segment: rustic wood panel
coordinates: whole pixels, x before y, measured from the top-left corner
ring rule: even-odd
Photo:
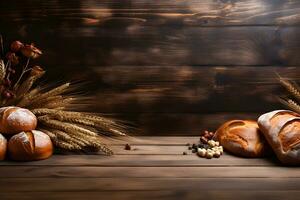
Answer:
[[[278,81],[278,74],[284,77],[288,77],[293,80],[299,80],[300,76],[300,67],[225,67],[221,66],[217,67],[181,66],[175,67],[149,66],[145,67],[131,66],[113,66],[115,67],[95,68],[95,71],[99,74],[95,77],[103,87],[98,89],[97,99],[99,100],[94,109],[98,109],[102,112],[115,113],[119,112],[128,113],[206,113],[222,111],[225,112],[260,112],[278,108],[280,105],[274,97],[280,93],[282,89]]]
[[[151,113],[138,113],[132,114],[128,113],[122,114],[118,114],[112,115],[117,118],[125,120],[130,121],[130,126],[135,127],[133,130],[129,130],[130,134],[135,135],[150,135],[154,136],[165,135],[199,135],[202,131],[207,130],[215,131],[221,124],[229,120],[236,119],[249,119],[256,120],[263,113],[248,113],[250,112],[238,113],[228,112],[224,113],[220,112],[214,113]]]
[[[48,177],[55,178],[110,178],[114,177],[127,178],[170,178],[174,177],[181,178],[266,178],[270,177],[277,178],[300,178],[300,170],[297,168],[275,167],[268,166],[252,167],[244,167],[246,166],[238,167],[233,166],[231,167],[212,167],[214,166],[206,167],[116,167],[118,166],[110,167],[83,167],[71,166],[72,167],[61,166],[2,166],[0,173],[1,178],[44,178]]]
[[[282,2],[249,0],[240,2],[207,0],[202,2],[194,1],[168,1],[164,3],[136,1],[127,1],[121,4],[116,1],[73,1],[69,4],[62,0],[49,3],[38,1],[28,1],[12,1],[9,5],[5,3],[0,4],[0,20],[1,32],[9,42],[17,38],[35,42],[44,49],[47,56],[41,58],[42,63],[58,70],[63,66],[66,70],[70,69],[74,70],[74,64],[79,71],[84,66],[101,65],[209,65],[296,65],[300,63],[298,56],[294,52],[299,50],[299,43],[297,39],[299,28],[294,22],[299,23],[299,2],[295,1]],[[184,19],[184,13],[192,13],[193,18],[206,21],[220,21],[212,27],[203,27],[192,19]],[[165,18],[178,22],[164,23]],[[289,24],[282,26],[278,21]],[[226,23],[228,27],[217,26]],[[191,27],[189,23],[197,25]],[[182,20],[186,22],[180,25]],[[159,23],[150,22],[154,20]]]
[[[194,155],[176,155],[171,152],[181,151],[186,142],[198,141],[199,137],[138,137],[130,139],[134,147],[140,147],[135,151],[131,151],[136,155],[117,155],[110,157],[98,155],[56,155],[47,160],[25,163],[6,161],[0,163],[0,199],[35,199],[43,195],[47,199],[77,199],[89,197],[91,199],[107,198],[112,199],[146,199],[150,198],[161,199],[198,199],[204,197],[208,199],[234,199],[238,198],[249,199],[253,198],[274,199],[293,199],[299,192],[299,170],[295,167],[281,167],[278,162],[269,158],[251,159],[239,158],[226,154],[218,159],[204,159]],[[114,141],[114,148],[121,150],[124,141]],[[169,155],[164,155],[163,148],[170,148]],[[157,155],[153,155],[159,148],[162,152]],[[154,151],[144,151],[152,147]],[[141,151],[145,155],[139,155]]]
[[[97,1],[98,0],[86,1],[79,0],[64,2],[66,1],[33,1],[27,0],[21,1],[14,0],[7,4],[2,1],[1,7],[4,7],[1,13],[9,16],[13,22],[26,21],[25,17],[32,22],[41,21],[52,21],[62,25],[66,20],[68,25],[81,24],[95,26],[107,23],[112,23],[120,21],[124,23],[133,22],[149,25],[196,26],[248,25],[276,25],[280,24],[295,25],[299,24],[299,2],[296,0],[282,1],[264,0],[266,1],[252,0],[239,1],[205,0],[200,1],[194,0],[167,0],[160,2],[153,0],[146,1],[136,0],[126,0],[121,2],[117,0],[113,0]],[[19,12],[15,11],[17,7]]]
[[[90,1],[77,0],[73,1],[35,1],[29,0],[19,1],[13,0],[9,3],[0,1],[0,32],[6,40],[5,47],[12,40],[18,39],[28,42],[35,42],[44,52],[44,56],[34,62],[48,69],[47,80],[88,79],[92,83],[87,88],[91,94],[96,96],[97,102],[89,108],[91,110],[111,114],[133,122],[141,130],[141,134],[196,134],[201,129],[216,129],[219,124],[232,117],[251,118],[255,119],[261,113],[281,107],[271,95],[281,91],[275,80],[274,71],[298,81],[300,58],[297,53],[300,49],[299,35],[300,31],[300,2],[295,0],[285,1],[266,0],[224,1],[219,0],[189,1],[166,0],[162,2],[152,1],[128,0],[120,2],[116,0]]]
[[[39,59],[41,64],[58,71],[60,69],[81,71],[88,66],[104,66],[127,65],[143,66],[147,65],[168,66],[195,65],[227,65],[231,66],[248,65],[286,65],[291,66],[300,64],[300,60],[296,52],[300,50],[300,41],[297,39],[300,32],[300,27],[272,27],[266,26],[250,27],[246,26],[238,27],[183,27],[181,28],[165,26],[159,26],[153,27],[141,26],[129,32],[127,26],[123,27],[118,25],[111,27],[80,27],[82,26],[70,27],[60,31],[55,23],[52,28],[49,24],[33,23],[19,25],[11,22],[11,24],[4,24],[0,22],[1,27],[6,27],[0,31],[8,42],[17,39],[29,42],[34,42],[44,50],[45,55]],[[17,30],[23,30],[21,33]]]
[[[201,159],[196,155],[152,155],[150,154],[146,156],[144,155],[138,155],[116,155],[109,157],[110,156],[92,155],[85,156],[81,155],[57,155],[49,159],[37,162],[19,163],[21,162],[11,162],[5,161],[0,163],[0,166],[75,166],[104,166],[108,167],[119,166],[142,167],[147,166],[176,167],[181,166],[186,167],[191,166],[195,167],[212,166],[221,166],[225,167],[236,166],[271,166],[275,164],[278,165],[278,161],[270,158],[266,159],[247,159],[236,157],[229,155],[223,155],[221,159]]]
[[[161,190],[159,191],[155,190],[150,192],[148,191],[119,191],[115,192],[109,191],[103,191],[97,192],[93,191],[85,192],[80,191],[64,192],[20,192],[6,193],[2,192],[1,197],[6,200],[18,199],[19,200],[30,200],[35,199],[42,196],[46,200],[68,199],[77,200],[81,200],[87,198],[87,197],[92,200],[99,200],[99,197],[106,199],[116,200],[123,199],[147,199],[151,200],[155,199],[160,200],[160,199],[167,200],[180,200],[185,199],[196,200],[203,199],[212,200],[216,199],[223,200],[237,199],[249,200],[253,200],[253,198],[257,198],[267,200],[278,200],[282,199],[289,200],[298,200],[300,192],[292,190],[286,191],[232,191],[226,190],[204,191],[198,192],[200,191],[174,190]]]
[[[141,191],[164,190],[185,190],[189,191],[196,190],[200,191],[219,190],[237,190],[260,191],[272,191],[281,190],[283,185],[284,185],[285,190],[299,190],[300,184],[300,178],[250,178],[213,178],[215,179],[207,178],[148,178],[144,179],[136,178],[119,178],[61,178],[60,179],[54,178],[18,178],[0,179],[1,191],[10,192],[25,192],[34,190],[36,192],[51,192],[74,191],[106,191],[127,190]]]

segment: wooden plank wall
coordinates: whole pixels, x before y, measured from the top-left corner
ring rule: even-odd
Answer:
[[[152,0],[75,0],[69,1],[59,0],[45,1],[25,0],[21,1],[12,0],[8,1],[0,1],[0,32],[8,42],[17,39],[35,43],[44,50],[45,55],[37,61],[48,70],[47,80],[88,79],[91,83],[87,88],[96,98],[95,104],[89,109],[109,114],[134,122],[139,129],[139,134],[158,135],[194,135],[205,129],[214,129],[226,120],[234,118],[255,118],[264,112],[282,107],[274,97],[282,91],[276,80],[276,73],[294,80],[299,80],[300,48],[300,2],[296,0],[281,1],[275,0],[167,0],[160,1]]]

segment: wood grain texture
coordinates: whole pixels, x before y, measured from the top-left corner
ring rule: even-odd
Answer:
[[[34,190],[36,192],[51,192],[74,191],[119,191],[117,190],[126,191],[130,190],[139,191],[166,190],[184,190],[191,191],[196,190],[200,191],[219,190],[231,190],[266,191],[272,191],[281,190],[283,185],[284,185],[285,190],[298,190],[300,186],[300,179],[298,178],[252,178],[216,178],[212,179],[208,178],[143,178],[145,179],[137,178],[119,178],[61,178],[60,179],[54,178],[18,178],[0,179],[1,188],[0,191],[11,192],[25,192]]]
[[[110,157],[98,155],[56,155],[47,160],[32,162],[14,162],[8,161],[0,162],[0,199],[35,199],[43,195],[43,199],[80,199],[88,197],[90,199],[151,199],[237,199],[251,199],[255,198],[272,199],[297,199],[299,192],[300,175],[298,168],[281,166],[276,160],[268,158],[254,159],[240,158],[226,154],[217,159],[204,159],[194,155],[182,155],[176,154],[186,148],[185,143],[197,141],[199,137],[137,137],[130,140],[133,148],[138,148],[129,153],[132,155],[123,155],[124,141],[114,141],[113,147],[119,149],[117,155]]]
[[[61,69],[82,71],[83,67],[98,66],[112,66],[121,65],[146,66],[150,65],[163,66],[183,66],[181,65],[203,66],[207,65],[212,66],[220,65],[233,66],[254,66],[258,65],[269,66],[291,66],[300,65],[300,60],[296,52],[300,50],[300,43],[298,37],[300,30],[298,26],[283,26],[278,27],[268,26],[249,27],[245,26],[231,27],[185,27],[179,28],[175,27],[163,26],[150,27],[141,25],[132,30],[128,31],[128,27],[122,27],[117,24],[112,27],[84,27],[78,26],[60,30],[54,23],[53,28],[47,24],[39,23],[30,24],[23,23],[20,25],[14,23],[8,24],[4,24],[0,22],[1,27],[7,27],[0,31],[8,42],[17,39],[29,42],[35,42],[38,46],[44,50],[44,55],[38,60],[41,64],[57,70]],[[19,33],[18,29],[23,29],[23,32]]]
[[[156,167],[154,166],[173,167],[184,166],[186,167],[191,166],[195,167],[210,166],[221,166],[225,167],[236,166],[270,166],[275,164],[279,165],[278,161],[270,159],[247,159],[236,157],[229,155],[225,155],[220,159],[201,159],[196,155],[184,156],[186,155],[150,155],[144,156],[146,155],[115,155],[111,157],[98,155],[58,155],[46,160],[35,162],[22,163],[18,162],[9,162],[5,161],[0,163],[0,166],[75,166],[105,166],[109,167],[116,166],[121,166],[140,167],[147,166]]]
[[[263,1],[255,0],[238,1],[204,0],[200,1],[192,0],[193,1],[186,0],[182,1],[176,0],[166,0],[162,2],[158,2],[154,0],[147,1],[135,0],[126,0],[121,3],[117,0],[112,0],[98,1],[94,0],[90,1],[82,1],[78,0],[66,2],[60,1],[52,1],[44,2],[27,0],[22,2],[14,0],[8,5],[4,3],[0,5],[5,7],[2,13],[11,17],[14,22],[23,21],[25,16],[32,21],[43,21],[56,20],[57,23],[63,23],[60,19],[69,20],[68,24],[82,23],[86,25],[97,25],[110,22],[121,21],[142,23],[148,25],[173,25],[181,26],[185,25],[208,26],[237,25],[276,25],[281,24],[294,25],[299,23],[299,2],[295,0],[285,1],[277,1],[267,0]],[[16,13],[15,8],[19,6],[20,14]]]
[[[76,191],[68,192],[25,192],[1,193],[1,197],[6,200],[11,200],[15,199],[22,200],[29,200],[36,199],[41,196],[46,200],[68,199],[77,200],[81,200],[87,197],[92,200],[99,200],[100,197],[104,199],[118,200],[121,199],[142,199],[151,200],[155,199],[160,200],[180,200],[184,199],[197,200],[201,199],[210,200],[218,199],[223,200],[229,200],[238,198],[245,200],[251,200],[254,198],[258,198],[266,200],[278,200],[282,199],[291,200],[298,200],[300,192],[295,190],[283,191],[280,190],[276,191],[231,191],[227,190],[203,191],[199,194],[199,191],[190,191],[182,189],[183,190],[155,190],[150,192],[148,191],[119,191],[115,192],[107,191],[98,191],[80,192]]]
[[[217,67],[183,66],[170,66],[166,67],[158,66],[148,66],[144,67],[132,66],[115,66],[111,67],[95,68],[97,80],[105,87],[99,89],[96,97],[100,101],[94,106],[102,112],[115,113],[119,112],[126,113],[211,113],[220,111],[227,112],[248,112],[252,113],[257,112],[266,111],[278,108],[280,105],[274,97],[282,92],[282,88],[278,81],[278,75],[284,77],[288,77],[292,80],[299,80],[300,76],[300,68],[296,66],[294,67],[266,67],[261,66],[253,67],[227,67],[221,66]]]
[[[255,167],[257,166],[248,167],[244,166],[236,167],[237,166],[227,167],[212,166],[208,167],[166,167],[120,167],[116,166],[112,167],[100,167],[62,166],[1,166],[1,170],[0,172],[1,178],[45,178],[49,177],[54,178],[111,178],[115,177],[124,178],[170,178],[174,177],[181,178],[267,178],[271,177],[276,178],[300,178],[300,173],[298,168],[290,168],[278,166],[263,166]]]
[[[300,60],[298,54],[300,47],[299,35],[300,31],[300,4],[297,0],[283,1],[264,0],[226,1],[219,0],[187,1],[167,0],[162,2],[134,0],[126,1],[111,0],[99,1],[95,0],[55,1],[12,0],[9,4],[5,2],[0,2],[0,33],[4,36],[6,48],[10,41],[17,39],[27,42],[33,42],[43,50],[44,55],[32,63],[41,65],[47,69],[46,80],[88,80],[92,83],[84,89],[95,95],[95,103],[87,109],[108,114],[133,122],[140,131],[134,134],[155,135],[195,135],[204,128],[214,130],[224,121],[238,117],[255,119],[262,113],[283,107],[273,97],[282,91],[276,81],[276,73],[294,80],[299,80]]]

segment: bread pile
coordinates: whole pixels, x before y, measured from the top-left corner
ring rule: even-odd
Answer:
[[[270,154],[272,150],[283,164],[294,165],[300,165],[300,115],[294,112],[286,110],[277,110],[264,114],[259,117],[257,122],[250,120],[234,120],[224,123],[216,132],[214,136],[227,151],[238,156],[247,157],[261,157]]]
[[[4,107],[0,108],[0,160],[4,160],[6,156],[13,160],[20,161],[28,161],[45,159],[51,156],[53,152],[53,146],[51,140],[48,135],[40,131],[35,130],[37,123],[37,118],[33,113],[26,109],[10,106],[12,107]]]

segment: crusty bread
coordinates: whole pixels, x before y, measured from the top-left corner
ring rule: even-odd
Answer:
[[[35,130],[31,130],[33,131],[22,132],[11,137],[8,143],[8,150],[9,156],[12,160],[23,161],[28,161],[45,159],[51,156],[53,152],[53,146],[51,140],[48,135],[40,131]]]
[[[251,120],[232,120],[223,124],[216,132],[214,139],[218,140],[223,147],[229,152],[235,155],[245,157],[261,157],[267,154],[268,150],[268,146],[262,136],[258,126],[256,122]]]
[[[30,131],[35,129],[37,125],[37,119],[35,115],[30,111],[26,109],[17,107],[9,106],[11,107],[4,107],[0,108],[0,132],[3,134],[14,134],[19,133],[23,131]]]
[[[272,112],[266,113],[259,117],[258,122],[259,126],[265,137],[280,161],[285,164],[300,164],[300,115],[294,112],[286,110],[277,110]]]
[[[4,160],[5,158],[7,146],[7,141],[3,135],[1,133],[0,135],[0,160]]]

